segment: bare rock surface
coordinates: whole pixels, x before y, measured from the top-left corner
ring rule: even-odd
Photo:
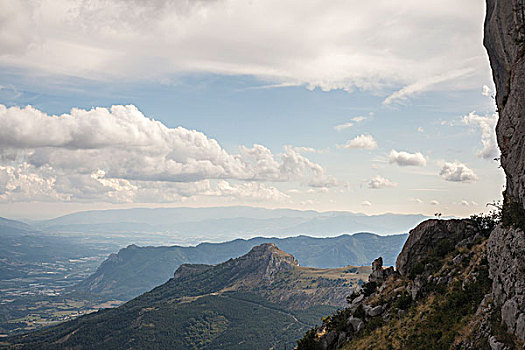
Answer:
[[[436,220],[435,219],[425,221],[409,232],[409,237],[397,259],[396,264],[396,270],[402,275],[407,275],[415,266],[426,258],[434,254],[436,248],[441,246],[446,249],[445,243],[452,248],[459,244],[465,244],[470,241],[474,240],[479,233],[479,229],[475,222],[471,220]]]
[[[488,53],[497,92],[496,99],[499,115],[497,130],[498,143],[501,151],[501,163],[507,177],[507,192],[510,197],[525,207],[525,117],[525,59],[524,55],[525,47],[525,13],[523,0],[486,0],[487,8],[485,23],[484,44]]]
[[[509,331],[516,335],[519,340],[525,340],[525,233],[519,229],[497,227],[492,233],[487,244],[487,258],[489,262],[489,270],[493,283],[492,291],[493,299],[497,306],[501,307],[501,318]]]
[[[525,10],[523,0],[486,0],[487,8],[485,23],[484,44],[487,50],[497,91],[496,99],[499,115],[496,131],[498,143],[501,151],[501,164],[506,174],[506,195],[503,211],[509,210],[508,203],[515,203],[518,208],[525,209],[525,42]],[[501,308],[501,319],[509,331],[521,340],[525,340],[525,234],[520,228],[499,226],[491,234],[487,247],[490,275],[493,281],[492,295],[497,306]],[[513,218],[519,222],[523,222],[523,211],[514,209]],[[491,348],[498,348],[497,343],[491,342]]]
[[[395,273],[395,272],[392,266],[384,268],[383,265],[383,261],[382,257],[378,257],[380,258],[375,259],[372,264],[372,272],[369,276],[369,282],[373,282],[379,285],[383,284],[389,277]]]

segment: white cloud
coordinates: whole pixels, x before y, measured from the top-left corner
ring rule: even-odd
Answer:
[[[389,155],[389,162],[397,164],[400,166],[426,166],[426,158],[419,152],[414,153],[402,152],[398,152],[392,149]]]
[[[347,141],[346,144],[336,146],[341,149],[363,149],[372,150],[377,148],[378,147],[377,143],[373,137],[372,135],[362,134],[352,139]]]
[[[334,129],[338,131],[351,127],[356,123],[362,122],[363,121],[367,119],[367,117],[361,116],[357,116],[350,119],[353,121],[334,126]],[[373,113],[370,113],[370,116],[373,116]]]
[[[404,103],[412,96],[439,86],[445,83],[471,76],[475,73],[475,69],[471,67],[467,67],[454,70],[447,71],[434,76],[428,76],[412,83],[395,92],[386,98],[383,102],[384,105],[389,105],[393,103]]]
[[[322,166],[307,159],[290,146],[285,146],[282,153],[275,155],[267,148],[261,145],[254,145],[250,148],[241,145],[240,153],[234,154],[225,151],[217,141],[200,132],[179,127],[169,128],[157,121],[147,118],[135,106],[114,106],[110,109],[100,108],[89,110],[73,109],[70,114],[50,116],[32,107],[21,108],[0,106],[0,163],[2,170],[0,181],[0,192],[12,199],[24,196],[37,198],[46,197],[65,200],[95,198],[101,197],[112,201],[125,202],[147,197],[149,193],[167,191],[163,196],[177,196],[184,197],[195,193],[205,195],[219,191],[228,195],[243,198],[254,197],[272,200],[286,197],[274,188],[256,183],[265,181],[286,182],[298,182],[321,188],[338,185],[336,179],[326,173]],[[227,182],[217,182],[214,190],[205,181],[210,180],[243,180],[244,184],[226,186]]]
[[[383,177],[378,175],[369,180],[368,184],[368,188],[373,189],[379,189],[392,187],[396,187],[398,183],[395,183]]]
[[[362,200],[361,205],[367,207],[372,206],[372,203],[369,201],[363,201]]]
[[[425,132],[423,131],[425,130],[421,127],[418,127],[417,131],[421,133]]]
[[[297,152],[315,153],[319,152],[314,148],[312,147],[296,146],[292,148]]]
[[[281,201],[289,198],[289,196],[281,192],[275,187],[269,187],[261,183],[253,182],[249,182],[236,185],[233,185],[226,181],[221,180],[217,183],[215,191],[210,193],[221,197],[226,196],[254,200],[258,200]]]
[[[440,176],[447,181],[458,182],[474,182],[478,180],[478,176],[474,172],[474,171],[469,168],[465,165],[457,161],[453,162],[445,162],[440,172]]]
[[[48,166],[43,168],[38,168],[26,163],[16,166],[0,166],[0,199],[4,201],[100,201],[116,203],[128,203],[132,202],[141,203],[166,202],[183,201],[188,198],[197,196],[206,197],[218,197],[254,201],[272,201],[279,202],[289,199],[289,196],[283,193],[276,188],[259,182],[245,182],[238,184],[233,184],[224,180],[219,180],[214,183],[209,180],[190,182],[130,181],[124,179],[110,178],[105,177],[104,171],[98,170],[90,174],[62,174]]]
[[[492,90],[487,85],[483,85],[482,90],[482,95],[485,96],[490,96],[492,92]]]
[[[6,166],[0,165],[0,199],[3,201],[24,201],[31,200],[38,201],[69,200],[68,195],[58,193],[55,188],[56,177],[52,168],[43,166],[37,169],[26,163],[22,163],[17,166]]]
[[[449,88],[477,87],[485,80],[488,71],[479,28],[485,10],[482,2],[449,0],[425,2],[413,0],[401,2],[381,1],[364,4],[358,0],[326,2],[319,0],[303,2],[269,0],[189,1],[146,1],[100,0],[86,1],[48,0],[29,2],[13,0],[3,0],[0,33],[0,65],[13,68],[31,69],[38,73],[70,75],[105,80],[123,78],[130,79],[164,78],[172,73],[199,72],[251,75],[257,76],[276,86],[301,84],[324,89],[361,89],[385,91],[405,86],[387,99],[386,103],[402,100],[422,90],[440,88],[439,84],[448,83]]]
[[[341,124],[334,126],[334,128],[335,130],[340,131],[347,128],[351,127],[355,124],[352,122],[349,122]]]
[[[499,150],[497,145],[495,128],[498,120],[498,115],[495,113],[491,115],[484,116],[480,116],[474,113],[476,112],[471,112],[468,116],[464,116],[462,119],[464,124],[478,127],[481,131],[481,140],[483,148],[477,155],[485,159],[493,159],[499,155]]]
[[[436,206],[440,204],[439,201],[435,200],[432,200],[430,203],[431,205]]]
[[[470,203],[469,202],[465,200],[461,200],[460,204],[463,206],[468,207],[470,206]]]

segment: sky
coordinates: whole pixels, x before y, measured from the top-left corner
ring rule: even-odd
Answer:
[[[488,59],[482,44],[484,4],[483,0],[377,1],[366,3],[362,1],[184,0],[75,0],[0,0],[0,217],[43,219],[81,210],[108,208],[247,205],[274,208],[314,209],[319,211],[340,210],[374,214],[389,212],[466,216],[491,209],[485,205],[501,198],[504,183],[494,131],[497,118],[494,102],[494,91]]]

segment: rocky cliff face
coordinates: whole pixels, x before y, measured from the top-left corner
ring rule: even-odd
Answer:
[[[493,231],[487,245],[490,273],[493,283],[491,295],[502,322],[506,329],[521,341],[525,341],[525,235],[523,231],[525,220],[525,55],[525,12],[523,0],[486,0],[487,8],[484,43],[488,53],[497,90],[496,101],[499,113],[499,119],[496,131],[501,154],[501,163],[506,175],[506,188],[503,209],[503,225]]]
[[[485,24],[484,44],[487,50],[489,57],[496,89],[496,101],[499,113],[499,121],[497,127],[497,134],[498,142],[501,152],[501,163],[506,174],[507,180],[506,194],[509,200],[520,204],[525,209],[525,93],[525,59],[524,55],[525,47],[525,13],[523,0],[486,0],[487,10]]]
[[[464,246],[483,235],[477,223],[472,220],[427,220],[410,231],[409,237],[397,259],[396,264],[396,270],[402,275],[406,275],[419,266],[424,265],[425,260],[434,255],[444,255],[450,251],[456,246]]]
[[[252,267],[262,272],[263,277],[267,279],[271,279],[273,275],[281,271],[286,271],[290,270],[295,266],[299,266],[297,260],[291,255],[279,249],[275,243],[266,243],[255,247],[246,255],[238,259],[238,267],[243,270],[248,270]]]
[[[497,227],[491,234],[490,238],[487,244],[487,254],[490,270],[490,276],[492,280],[492,290],[491,297],[497,309],[498,315],[506,329],[520,340],[525,342],[525,237],[522,230],[514,228],[507,228]]]

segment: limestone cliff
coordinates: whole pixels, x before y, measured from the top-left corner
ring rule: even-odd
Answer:
[[[523,0],[486,0],[487,8],[485,23],[484,43],[489,57],[496,89],[496,101],[499,114],[499,120],[497,126],[497,138],[501,153],[501,163],[507,177],[506,195],[508,200],[520,204],[521,208],[525,208],[525,105],[525,28]]]
[[[503,224],[493,231],[487,245],[490,276],[493,280],[492,297],[504,327],[521,341],[525,341],[525,236],[524,232],[525,214],[525,49],[525,12],[523,0],[487,0],[484,43],[489,56],[497,92],[496,101],[499,113],[499,119],[496,130],[498,142],[501,152],[501,164],[506,174],[506,188],[503,206]]]

